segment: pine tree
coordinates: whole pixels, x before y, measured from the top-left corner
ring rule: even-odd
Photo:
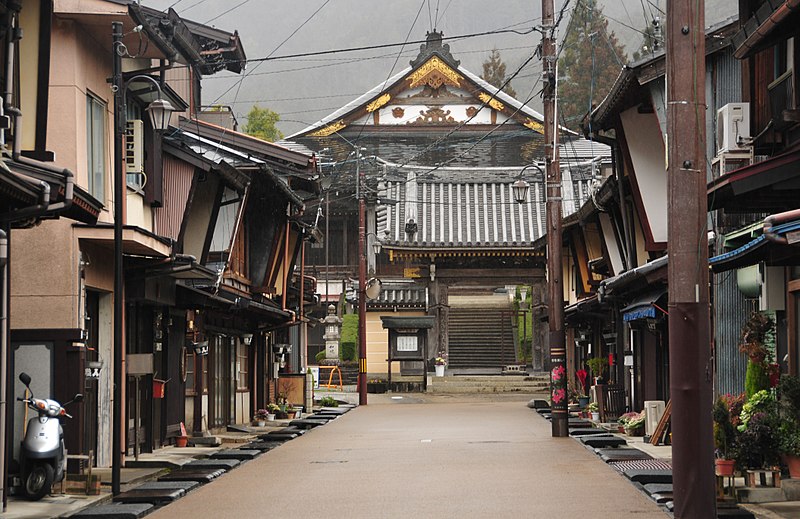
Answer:
[[[596,0],[578,0],[569,23],[558,65],[559,69],[558,103],[562,118],[560,122],[570,128],[577,129],[582,119],[592,108],[604,98],[617,78],[625,58],[624,48],[619,42],[614,32],[608,30],[608,22]]]
[[[249,112],[247,117],[248,121],[244,127],[244,133],[271,142],[282,139],[284,135],[277,129],[276,125],[280,118],[279,114],[267,108],[261,108],[255,104]]]
[[[501,87],[506,80],[506,65],[502,60],[499,52],[496,48],[491,51],[489,58],[483,64],[483,73],[480,77],[497,88]],[[516,98],[516,93],[509,83],[501,90],[512,97]]]

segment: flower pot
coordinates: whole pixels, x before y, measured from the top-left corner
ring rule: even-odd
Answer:
[[[794,479],[796,478],[800,478],[800,457],[791,455],[783,455],[783,461],[787,466],[789,470],[790,477]]]
[[[271,413],[267,415],[267,421],[274,421],[275,419],[275,414],[273,414]]]
[[[435,375],[438,377],[444,377],[445,371],[445,366],[443,365],[435,365]]]
[[[723,459],[715,459],[715,474],[718,476],[733,476],[735,469],[735,460]]]
[[[176,447],[187,447],[188,443],[188,436],[177,436],[175,440],[176,442]]]
[[[595,421],[599,421],[600,418],[599,413],[600,412],[591,412],[591,420]]]
[[[256,420],[255,423],[255,425],[259,427],[263,427],[266,426],[266,420]]]
[[[578,399],[578,404],[581,409],[585,408],[589,403],[589,397],[587,396],[579,396]]]

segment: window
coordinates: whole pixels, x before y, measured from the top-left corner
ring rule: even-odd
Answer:
[[[237,387],[238,390],[249,390],[248,375],[248,346],[238,340],[236,347]]]
[[[106,124],[107,104],[93,95],[87,94],[87,109],[86,113],[87,131],[88,190],[91,195],[101,202],[105,203],[106,155]]]

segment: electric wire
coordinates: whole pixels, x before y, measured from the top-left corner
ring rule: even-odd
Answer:
[[[208,20],[203,24],[206,25],[213,21],[214,21],[246,4],[251,0],[243,0],[243,1],[236,5],[224,11],[218,15]]]

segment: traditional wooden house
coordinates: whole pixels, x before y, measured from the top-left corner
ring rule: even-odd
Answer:
[[[544,157],[541,114],[462,67],[438,32],[431,32],[410,66],[325,118],[290,137],[290,142],[318,152],[329,166],[322,173],[330,182],[323,210],[327,232],[324,248],[310,250],[306,269],[329,282],[320,284],[320,295],[336,300],[357,271],[357,213],[355,209],[357,173],[365,172],[366,184],[360,187],[367,201],[368,266],[391,290],[378,301],[368,303],[367,372],[375,375],[386,374],[387,335],[380,324],[381,311],[435,315],[428,355],[448,354],[449,368],[494,373],[507,365],[525,363],[512,332],[513,309],[506,294],[506,286],[533,285],[534,303],[541,303],[545,261],[544,251],[533,246],[544,233],[544,189],[541,163]],[[563,130],[559,149],[564,173],[565,212],[572,212],[588,199],[590,182],[610,160],[607,147]],[[534,185],[527,200],[519,204],[514,198],[511,184],[522,178]],[[533,358],[535,369],[543,368],[543,356]],[[416,369],[409,363],[401,364],[401,373]],[[538,88],[534,82],[528,95],[532,99]],[[533,350],[542,352],[541,335]]]
[[[158,211],[168,211],[160,137],[143,115],[148,104],[160,95],[181,111],[198,107],[200,78],[221,70],[242,71],[244,56],[235,34],[183,21],[172,9],[162,12],[124,0],[95,0],[80,3],[57,0],[50,2],[24,2],[23,14],[3,6],[3,15],[26,35],[21,41],[8,35],[4,61],[20,74],[18,80],[5,83],[17,86],[4,106],[19,121],[6,136],[25,169],[30,158],[51,163],[38,168],[54,182],[40,204],[54,208],[63,203],[62,215],[78,221],[48,219],[26,233],[11,253],[12,284],[10,322],[14,372],[31,371],[42,392],[63,401],[80,391],[87,396],[64,435],[68,451],[74,454],[93,453],[97,466],[111,465],[112,409],[121,408],[126,417],[141,417],[140,425],[122,433],[131,448],[136,437],[141,448],[151,449],[166,442],[169,428],[183,421],[183,391],[177,383],[185,335],[185,312],[175,312],[175,282],[171,272],[149,275],[157,264],[166,270],[184,261],[167,231],[159,227]],[[113,291],[113,175],[115,159],[127,161],[122,248],[124,257],[126,330],[123,337],[128,354],[153,354],[154,372],[139,380],[139,395],[133,377],[128,381],[124,402],[115,402],[112,395],[114,359],[112,305],[124,296]],[[109,83],[114,55],[121,58],[128,124],[126,157],[114,157],[113,92]],[[168,68],[188,79],[178,88],[193,93],[184,97],[166,83]],[[163,400],[153,393],[153,378],[168,382]],[[121,43],[112,44],[112,22],[123,22]],[[21,414],[7,430],[20,431]],[[169,397],[180,394],[179,408]],[[27,124],[18,124],[23,113]]]
[[[708,204],[718,222],[717,253],[709,262],[720,283],[733,286],[740,294],[741,304],[726,306],[725,311],[730,323],[727,341],[717,340],[718,373],[722,375],[723,361],[738,368],[729,375],[717,377],[720,392],[739,392],[743,386],[746,357],[738,351],[742,326],[752,311],[767,312],[776,322],[775,344],[771,344],[772,360],[780,366],[781,373],[800,374],[799,331],[800,259],[795,246],[797,230],[800,226],[797,167],[800,162],[798,111],[800,100],[797,87],[799,19],[795,1],[768,2],[751,0],[740,2],[739,25],[731,39],[733,56],[741,61],[741,95],[737,103],[718,113],[718,162],[728,165],[719,169],[708,184]]]
[[[174,241],[175,262],[165,270],[176,279],[176,308],[189,313],[183,336],[186,347],[176,348],[184,354],[177,386],[186,390],[185,419],[197,435],[250,421],[255,411],[275,397],[278,372],[298,375],[304,383],[306,308],[314,305],[314,280],[300,277],[305,244],[317,235],[301,220],[307,201],[317,199],[316,166],[313,158],[207,122],[181,119],[179,129],[165,139],[165,179],[171,205],[155,213],[160,228]],[[290,354],[282,358],[272,355],[281,345],[292,345]],[[152,276],[165,275],[164,264],[154,266]]]
[[[591,210],[586,220],[598,219],[605,240],[608,264],[607,277],[599,282],[596,291],[597,300],[587,299],[582,305],[600,314],[590,341],[601,348],[590,355],[610,355],[611,363],[610,380],[625,387],[628,407],[641,411],[646,400],[669,400],[669,359],[667,271],[667,179],[664,161],[666,120],[665,81],[665,58],[663,50],[624,67],[609,94],[590,115],[583,127],[587,134],[612,146],[617,159],[615,175],[603,189],[607,194],[596,210]],[[739,100],[739,74],[730,46],[730,37],[738,29],[735,17],[706,29],[706,61],[709,105],[717,109]],[[728,333],[731,313],[739,312],[745,297],[726,279],[718,278],[713,285],[716,314],[714,322],[717,352],[737,350],[736,338]],[[707,124],[709,166],[720,167],[715,141],[721,130],[715,119],[709,116]],[[731,355],[717,356],[717,370],[730,379],[741,377],[736,364],[730,364]],[[732,157],[724,157],[723,168],[730,167]],[[583,355],[590,354],[584,344]],[[709,168],[709,180],[715,173]]]

